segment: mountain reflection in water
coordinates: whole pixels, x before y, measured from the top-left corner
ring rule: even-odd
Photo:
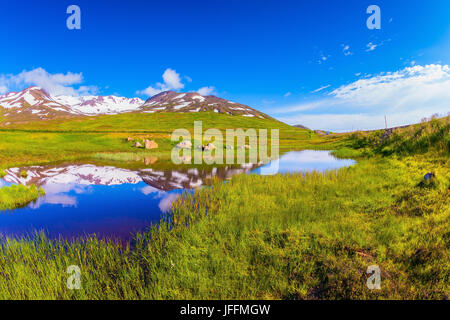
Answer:
[[[158,223],[162,215],[170,210],[171,204],[181,194],[204,185],[206,179],[214,177],[224,180],[236,174],[248,173],[263,174],[270,173],[274,163],[265,165],[251,164],[244,164],[239,167],[216,167],[210,168],[160,171],[149,167],[137,170],[122,169],[110,166],[97,166],[90,164],[77,165],[73,164],[55,167],[45,166],[38,166],[23,168],[9,168],[4,178],[0,180],[0,187],[13,184],[36,185],[41,186],[47,194],[26,207],[0,213],[0,234],[18,237],[31,234],[38,230],[43,230],[49,238],[71,238],[94,234],[100,238],[117,238],[122,241],[130,239],[135,232],[144,231],[152,224]],[[333,169],[354,164],[353,160],[336,159],[327,151],[310,151],[288,152],[278,160],[278,173],[288,173]],[[26,178],[20,176],[21,170],[27,170],[28,174]]]

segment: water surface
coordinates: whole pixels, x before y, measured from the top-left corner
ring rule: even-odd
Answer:
[[[135,232],[147,230],[152,223],[158,223],[163,215],[169,211],[171,203],[181,194],[202,186],[205,180],[214,176],[224,180],[236,174],[246,173],[259,174],[288,173],[330,170],[352,165],[355,161],[347,159],[338,159],[332,156],[329,151],[316,151],[306,150],[287,153],[268,164],[244,164],[239,167],[212,167],[208,169],[158,170],[148,167],[137,170],[122,169],[110,166],[98,166],[90,164],[71,164],[56,166],[38,166],[23,168],[12,168],[7,170],[7,174],[0,182],[0,187],[15,184],[35,184],[44,188],[47,194],[24,208],[0,212],[0,234],[16,237],[32,234],[37,230],[43,230],[49,238],[55,239],[60,237],[68,239],[76,237],[94,234],[100,238],[116,238],[122,241],[130,239]],[[20,177],[21,170],[27,170],[28,174],[27,178]]]

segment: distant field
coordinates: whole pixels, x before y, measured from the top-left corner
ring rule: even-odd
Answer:
[[[319,149],[321,144],[330,142],[337,138],[323,138],[311,131],[295,128],[274,120],[255,119],[238,116],[221,115],[211,112],[204,112],[195,114],[178,113],[136,114],[131,113],[107,116],[85,117],[74,119],[33,122],[22,124],[18,124],[0,128],[0,168],[15,166],[46,163],[56,161],[85,159],[97,153],[120,153],[141,152],[137,149],[132,147],[133,143],[126,142],[127,137],[139,139],[152,139],[158,143],[159,148],[148,152],[160,157],[168,157],[174,145],[169,139],[174,129],[183,128],[193,132],[194,121],[202,121],[204,130],[215,128],[222,130],[240,128],[269,129],[268,136],[271,129],[280,129],[280,149],[300,149],[315,145]]]
[[[3,128],[10,129],[39,130],[52,131],[84,131],[141,132],[164,132],[171,131],[176,128],[181,128],[192,129],[194,121],[203,121],[205,127],[222,129],[231,128],[288,128],[295,132],[297,129],[278,121],[247,117],[219,114],[212,112],[188,113],[174,113],[166,112],[164,113],[126,113],[115,115],[102,115],[90,117],[80,117],[72,119],[67,119],[51,120],[12,124]]]

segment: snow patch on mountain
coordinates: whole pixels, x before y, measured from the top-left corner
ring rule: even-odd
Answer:
[[[136,98],[131,98],[112,96],[82,96],[78,97],[66,96],[58,96],[54,97],[54,100],[64,105],[68,105],[71,109],[83,114],[89,115],[102,114],[113,114],[137,110],[144,102],[142,99]]]
[[[56,96],[52,96],[40,87],[31,87],[19,92],[13,92],[6,94],[0,96],[0,106],[6,109],[20,109],[28,106],[33,108],[32,114],[38,113],[37,107],[45,108],[49,108],[56,111],[85,115],[108,114],[114,114],[138,110],[140,106],[144,104],[144,100],[137,98],[130,98],[114,96],[66,96],[62,95]]]

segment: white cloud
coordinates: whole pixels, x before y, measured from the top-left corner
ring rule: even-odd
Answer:
[[[273,100],[264,99],[263,98],[262,103],[268,105],[273,104],[276,102]]]
[[[311,102],[303,103],[296,105],[278,108],[272,112],[275,114],[283,114],[297,112],[303,111],[314,110],[322,108],[326,104],[325,99],[324,100],[320,100]]]
[[[150,86],[143,90],[135,92],[138,94],[144,95],[151,96],[155,95],[164,91],[173,90],[177,90],[182,89],[185,85],[181,81],[180,75],[174,70],[170,68],[165,70],[162,76],[164,83],[157,83],[153,86]]]
[[[288,97],[291,96],[291,92],[288,92],[284,94],[284,97]]]
[[[439,109],[450,107],[450,69],[448,65],[433,65],[408,67],[399,71],[384,73],[369,78],[361,79],[347,85],[344,85],[332,91],[329,95],[333,96],[344,103],[350,103],[353,105],[368,108],[387,106],[392,110],[402,110],[406,111],[412,108],[422,107],[433,107]]]
[[[309,113],[299,115],[291,114],[287,117],[281,116],[280,120],[293,124],[302,124],[315,129],[327,129],[335,131],[342,131],[354,129],[375,129],[384,127],[384,115],[387,115],[389,127],[419,122],[424,117],[428,117],[435,113],[446,114],[450,111],[450,69],[448,65],[432,64],[430,65],[408,67],[395,72],[382,73],[378,75],[363,78],[351,83],[340,87],[327,94],[324,98],[314,101],[274,110],[274,114],[280,115],[302,111]]]
[[[371,42],[370,42],[365,46],[367,47],[366,52],[369,52],[374,50],[379,46]]]
[[[157,88],[151,86],[141,91],[137,91],[136,93],[141,95],[152,96],[156,95],[168,89],[162,89],[161,87]]]
[[[76,96],[81,94],[97,92],[98,88],[94,86],[83,86],[77,89],[73,86],[83,82],[83,78],[82,73],[77,73],[67,72],[66,74],[60,73],[52,74],[41,68],[37,68],[29,71],[25,70],[18,74],[7,74],[0,75],[0,91],[20,90],[27,86],[37,86],[41,87],[53,95],[71,95]]]
[[[324,55],[323,52],[320,52],[319,55],[320,55],[320,59],[316,62],[319,64],[323,64],[322,63],[327,61],[329,57],[330,59],[331,55]]]
[[[375,49],[384,45],[384,44],[389,42],[393,40],[390,38],[385,40],[384,40],[377,44],[373,43],[374,42],[369,42],[366,46],[366,50],[364,51],[369,52],[374,51]]]
[[[343,48],[342,50],[344,55],[346,56],[353,55],[353,52],[350,51],[350,47],[351,46],[342,44],[342,48]]]
[[[163,78],[164,82],[169,88],[177,90],[181,89],[185,86],[184,85],[181,81],[180,76],[175,70],[169,68],[167,69],[166,69],[163,75]]]
[[[82,96],[89,95],[94,95],[98,94],[99,90],[100,89],[96,86],[80,86],[77,90],[77,94]],[[114,95],[119,96],[120,96],[119,92]]]
[[[181,80],[180,74],[174,70],[170,68],[165,70],[162,76],[163,80],[163,84],[159,82],[154,85],[150,86],[145,89],[140,91],[136,91],[137,94],[149,96],[153,96],[158,94],[164,91],[173,90],[177,91],[184,88],[185,84]],[[205,96],[210,95],[215,93],[215,87],[211,86],[206,86],[197,90],[197,94],[198,93]],[[189,82],[192,82],[192,79],[188,76],[183,76],[184,79]]]
[[[317,89],[312,91],[311,93],[316,93],[321,91],[325,89],[330,87],[332,85],[327,85],[323,86]]]
[[[280,120],[292,125],[301,124],[312,129],[317,129],[330,130],[336,132],[343,132],[359,130],[365,130],[384,129],[385,125],[384,114],[335,114],[328,113],[324,114],[311,114],[277,118]],[[405,125],[420,122],[421,118],[433,116],[434,112],[423,113],[421,112],[414,111],[407,113],[403,113],[387,114],[387,121],[388,127],[392,127],[401,125]]]
[[[198,93],[203,96],[207,96],[213,94],[215,91],[215,87],[211,86],[206,86],[208,87],[203,87],[198,90],[197,93]]]
[[[9,91],[8,87],[4,86],[5,85],[0,85],[0,94],[4,94],[8,92]]]

